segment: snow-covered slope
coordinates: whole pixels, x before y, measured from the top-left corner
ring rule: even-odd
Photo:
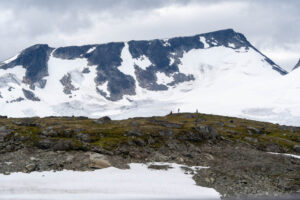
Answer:
[[[187,37],[182,37],[159,40],[123,42],[93,45],[63,47],[54,49],[46,45],[36,45],[26,49],[16,56],[4,62],[0,67],[0,115],[6,115],[14,117],[59,115],[82,115],[93,117],[108,115],[114,118],[124,118],[136,116],[164,115],[179,108],[183,112],[201,112],[234,116],[289,124],[300,125],[300,108],[299,99],[297,95],[300,82],[296,78],[299,70],[295,70],[289,74],[252,46],[243,35],[229,29]]]

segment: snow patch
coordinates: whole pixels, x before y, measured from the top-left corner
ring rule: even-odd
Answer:
[[[170,59],[170,65],[173,65],[175,63],[175,59],[172,57],[168,58]]]
[[[136,79],[134,65],[136,61],[132,58],[131,53],[130,55],[129,47],[128,43],[125,43],[125,45],[121,53],[121,57],[122,61],[121,66],[118,67],[119,70],[123,73],[131,76],[135,79]],[[144,66],[143,64],[142,66]]]
[[[167,85],[167,84],[172,82],[173,81],[173,77],[170,77],[166,75],[167,74],[161,72],[157,72],[156,74],[157,80],[157,84],[160,84]]]
[[[108,90],[108,81],[107,81],[102,84],[97,86],[97,88],[105,93],[106,93],[106,97],[109,98],[110,96],[110,92]]]
[[[92,52],[97,48],[95,47],[93,47],[89,49],[86,53],[88,54]]]
[[[163,39],[163,46],[167,47],[172,45],[169,43],[169,39]]]
[[[268,152],[268,153],[276,155],[281,155],[291,157],[298,159],[300,159],[300,155],[291,154],[281,153],[272,152]]]
[[[147,68],[148,67],[152,64],[148,57],[147,57],[144,55],[136,59],[134,59],[134,64],[138,65],[141,69],[146,70]]]
[[[88,200],[108,199],[113,200],[128,199],[197,199],[201,200],[212,199],[220,199],[220,194],[211,188],[196,186],[192,176],[185,174],[178,164],[168,164],[174,168],[167,170],[154,170],[148,169],[146,164],[130,164],[130,169],[123,170],[112,167],[104,169],[84,172],[72,171],[48,172],[33,172],[29,174],[21,173],[14,173],[10,175],[0,175],[0,199],[10,200],[14,199],[31,200],[52,200],[56,199],[73,200],[90,199]]]
[[[202,36],[199,37],[200,42],[204,44],[204,48],[209,48],[209,44],[206,42],[206,38]]]
[[[236,48],[234,43],[228,43],[228,47],[235,48]]]

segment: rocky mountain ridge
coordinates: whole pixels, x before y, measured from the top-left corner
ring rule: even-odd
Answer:
[[[1,65],[1,69],[9,69],[18,66],[23,66],[26,70],[23,82],[30,85],[32,91],[37,86],[43,89],[47,83],[45,77],[49,76],[48,67],[49,58],[51,54],[56,58],[67,60],[72,60],[80,58],[84,58],[88,60],[88,66],[97,66],[97,76],[95,79],[96,85],[101,85],[108,80],[108,89],[110,96],[99,90],[99,94],[110,100],[114,101],[122,99],[123,95],[134,95],[137,83],[143,88],[151,90],[168,90],[167,85],[157,83],[157,78],[155,74],[159,72],[165,73],[165,75],[173,77],[174,81],[168,84],[170,86],[177,84],[181,82],[194,80],[193,74],[184,74],[179,72],[178,66],[184,53],[194,49],[202,49],[223,46],[227,48],[236,49],[245,48],[245,50],[252,48],[264,57],[265,61],[269,63],[273,69],[283,75],[288,73],[266,57],[248,42],[244,35],[238,33],[231,29],[219,31],[197,35],[189,37],[180,37],[162,40],[138,41],[129,41],[128,43],[120,42],[115,42],[104,44],[94,45],[74,46],[55,48],[50,47],[46,44],[38,44],[23,50],[20,54]],[[121,51],[127,45],[132,58],[143,61],[148,58],[150,62],[146,69],[138,63],[134,63],[135,72],[137,76],[138,83],[131,77],[123,73],[119,68],[122,64]],[[86,70],[84,73],[90,73]]]

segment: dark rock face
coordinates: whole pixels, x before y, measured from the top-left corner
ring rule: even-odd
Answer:
[[[33,92],[25,89],[22,89],[24,95],[28,100],[35,101],[40,101],[40,99],[38,97],[37,98]]]
[[[29,84],[34,88],[34,83],[39,83],[42,89],[44,85],[43,80],[44,77],[48,75],[48,62],[49,56],[53,49],[48,46],[49,45],[43,44],[38,44],[28,48],[21,52],[21,53],[17,58],[17,59],[7,64],[2,65],[1,68],[4,69],[12,68],[18,65],[22,65],[26,70],[26,73],[23,81]]]
[[[90,45],[80,46],[64,47],[56,49],[53,55],[58,58],[65,59],[87,58],[89,65],[97,65],[97,76],[96,80],[97,85],[101,85],[108,81],[108,88],[109,94],[97,88],[98,93],[108,99],[114,101],[122,99],[123,95],[135,95],[135,82],[132,76],[123,74],[118,68],[122,64],[121,53],[125,43],[120,42],[118,43],[111,43],[99,45]],[[86,69],[84,73],[89,73]],[[93,48],[90,52],[89,50]]]
[[[135,95],[135,82],[133,77],[124,74],[118,70],[118,66],[120,66],[122,61],[121,57],[121,52],[124,46],[124,43],[108,43],[110,44],[101,45],[97,46],[97,47],[88,58],[89,63],[93,65],[97,65],[97,76],[96,81],[98,85],[102,84],[108,81],[108,88],[107,88],[111,95],[106,94],[102,91],[99,91],[100,94],[110,100],[114,101],[122,99],[123,95]]]
[[[72,90],[73,91],[77,90],[73,84],[72,85],[71,76],[68,72],[68,74],[64,76],[63,77],[60,81],[61,83],[64,87],[63,92],[66,94],[72,94]]]
[[[79,58],[86,54],[86,53],[89,49],[93,47],[92,45],[86,45],[84,46],[76,46],[62,47],[58,48],[53,52],[53,56],[58,58],[65,59],[74,59]]]
[[[85,74],[91,73],[90,72],[89,68],[86,68],[81,72]]]
[[[22,97],[20,97],[16,99],[10,101],[9,103],[20,102],[26,100]]]

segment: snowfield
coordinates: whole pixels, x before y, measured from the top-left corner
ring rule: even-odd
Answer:
[[[112,167],[104,169],[86,172],[65,171],[55,172],[34,172],[29,174],[21,173],[14,173],[10,175],[0,175],[0,200],[55,200],[59,199],[68,200],[79,200],[86,199],[93,200],[108,199],[112,200],[119,199],[137,199],[141,200],[146,199],[198,199],[196,200],[220,199],[220,194],[213,189],[197,186],[192,179],[192,175],[185,174],[178,164],[168,164],[174,168],[167,170],[154,170],[148,169],[146,164],[130,164],[130,169],[126,170],[117,169]]]

